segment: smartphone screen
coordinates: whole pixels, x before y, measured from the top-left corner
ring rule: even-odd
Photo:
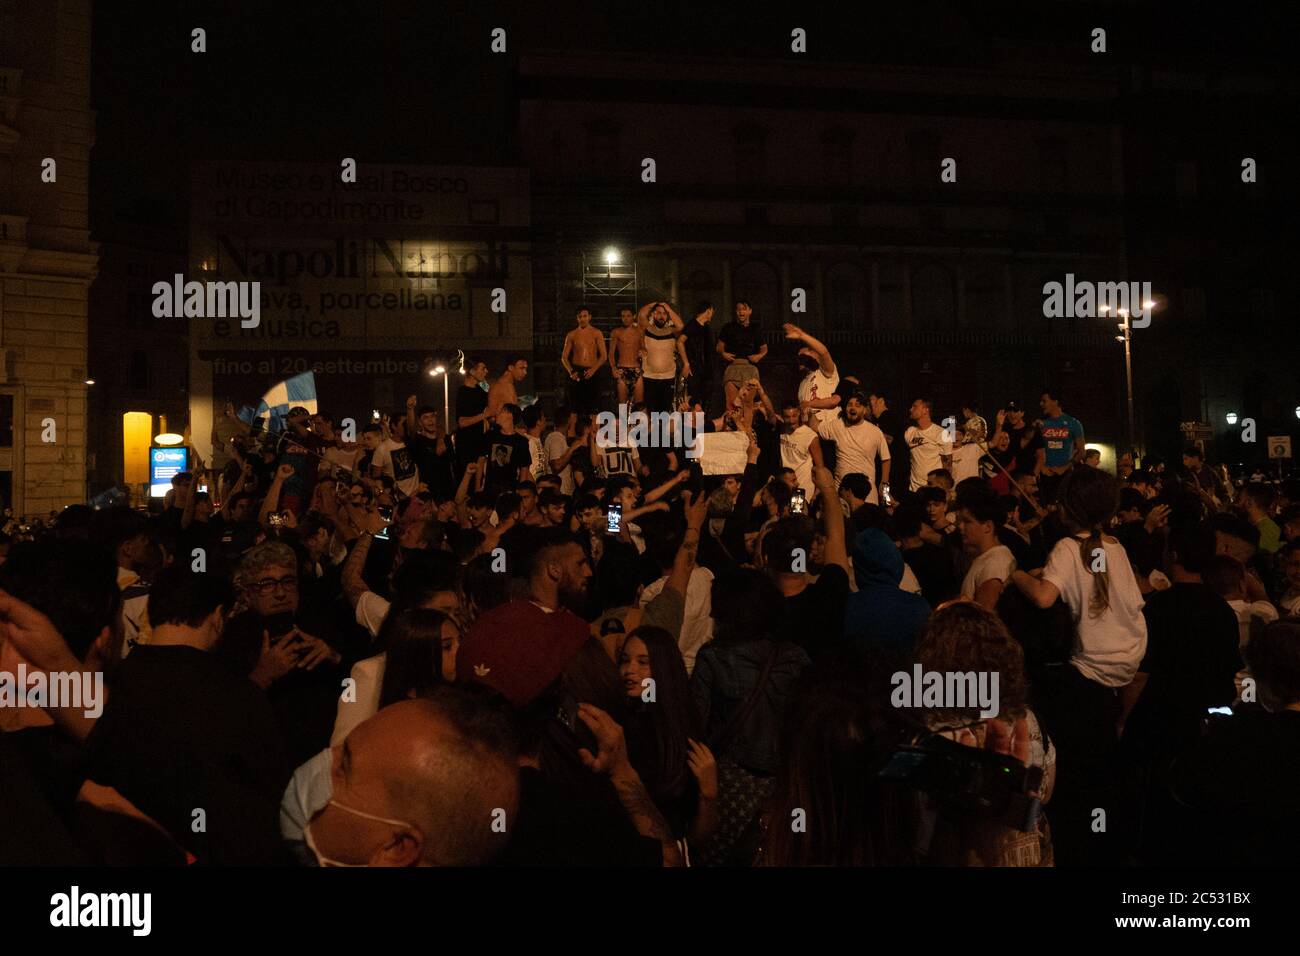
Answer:
[[[609,505],[607,509],[607,533],[612,534],[617,534],[621,532],[622,509],[622,504],[615,503]]]
[[[797,489],[791,499],[790,510],[792,515],[802,515],[806,514],[806,497],[803,489]]]

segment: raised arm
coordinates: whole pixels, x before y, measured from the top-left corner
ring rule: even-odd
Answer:
[[[787,339],[803,342],[812,356],[816,357],[822,375],[832,376],[837,369],[828,349],[821,341],[792,323],[787,323],[783,326]]]
[[[831,472],[823,466],[816,466],[813,473],[814,483],[822,501],[824,533],[826,537],[825,550],[825,563],[838,565],[851,575],[852,570],[846,546],[843,514],[838,493]]]
[[[269,515],[278,509],[280,496],[283,484],[294,472],[293,466],[286,464],[281,464],[277,469],[260,509],[258,519],[260,525],[269,530]]]

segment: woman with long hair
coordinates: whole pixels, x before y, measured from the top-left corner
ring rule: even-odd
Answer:
[[[717,824],[718,771],[712,753],[699,739],[699,723],[690,693],[685,666],[675,639],[665,629],[642,625],[627,635],[618,654],[619,670],[627,700],[625,727],[630,759],[656,803],[673,828],[674,836],[701,842]]]
[[[1123,719],[1120,692],[1133,681],[1146,650],[1147,631],[1140,588],[1122,544],[1104,531],[1117,511],[1120,487],[1110,474],[1090,467],[1074,467],[1063,477],[1058,494],[1059,512],[1069,534],[1055,543],[1039,577],[1017,569],[1011,581],[1034,604],[1045,610],[1060,600],[1067,606],[1076,632],[1068,667],[1058,668],[1050,686],[1036,688],[1041,717],[1060,754],[1053,837],[1062,862],[1105,862],[1113,857],[1114,843],[1092,829],[1092,809],[1118,806],[1117,729]],[[1119,830],[1113,819],[1106,833]]]
[[[782,713],[797,678],[810,661],[800,646],[778,640],[774,630],[784,618],[784,599],[770,577],[759,570],[731,568],[715,577],[711,593],[714,639],[699,651],[689,684],[703,728],[703,740],[714,754],[718,766],[721,818],[712,838],[700,847],[695,859],[708,865],[749,865],[754,860],[759,838],[758,813],[772,792],[778,767]]]
[[[441,683],[454,680],[461,630],[453,615],[426,606],[420,595],[397,598],[381,625],[377,642],[384,652],[358,662],[351,670],[351,692],[340,696],[330,746],[342,743],[351,730],[389,704],[405,699],[425,696]]]

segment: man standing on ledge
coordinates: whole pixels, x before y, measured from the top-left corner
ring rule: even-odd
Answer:
[[[742,385],[747,381],[759,378],[757,364],[767,355],[767,345],[762,342],[758,323],[753,320],[751,306],[743,298],[734,304],[735,319],[721,329],[716,349],[727,364],[724,379],[726,406],[730,410]]]
[[[1045,446],[1045,452],[1039,477],[1040,500],[1045,504],[1053,502],[1062,477],[1076,462],[1082,462],[1085,449],[1084,428],[1078,420],[1064,413],[1060,393],[1044,389],[1040,399],[1040,407],[1045,417],[1042,421],[1040,432]]]
[[[521,355],[517,355],[510,358],[504,371],[489,391],[487,412],[489,420],[493,420],[505,405],[518,405],[517,385],[527,377],[529,363],[527,358]]]
[[[587,307],[579,307],[575,313],[577,327],[569,332],[565,340],[560,362],[573,383],[570,387],[571,404],[579,414],[593,414],[597,412],[598,384],[594,377],[607,359],[607,351],[603,334],[591,325],[591,315]]]

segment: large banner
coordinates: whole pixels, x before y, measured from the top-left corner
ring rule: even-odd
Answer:
[[[316,375],[322,408],[340,415],[400,402],[412,391],[440,406],[441,385],[422,378],[425,359],[459,351],[488,358],[532,347],[531,272],[527,236],[529,221],[528,172],[516,168],[420,167],[357,164],[355,184],[342,182],[342,165],[204,162],[193,167],[189,282],[259,282],[260,317],[252,328],[231,315],[188,318],[191,342],[191,422],[194,440],[203,452],[225,401],[253,402],[277,380],[309,371]]]

